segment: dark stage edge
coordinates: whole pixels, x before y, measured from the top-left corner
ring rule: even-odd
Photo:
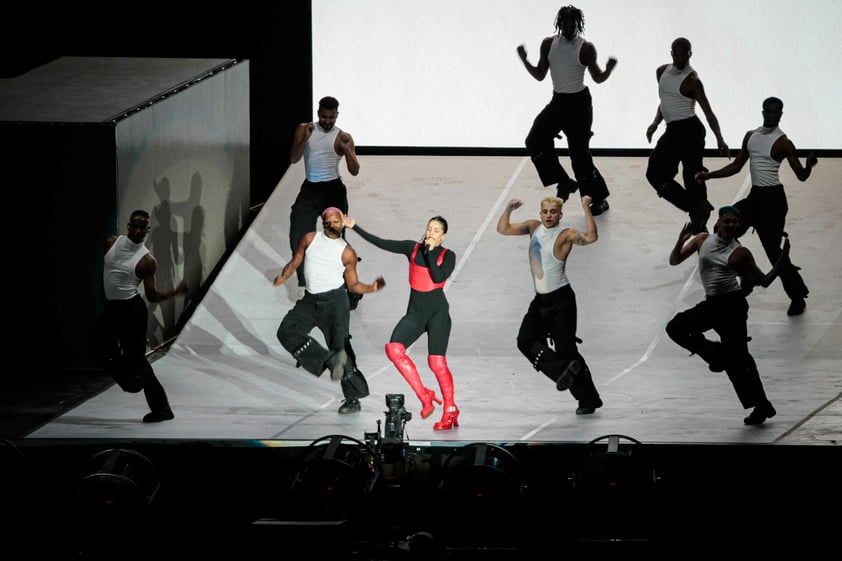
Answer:
[[[106,558],[106,552],[132,544],[126,555],[142,557],[160,549],[174,553],[259,555],[279,550],[291,555],[311,553],[353,559],[514,559],[560,545],[577,548],[673,546],[678,543],[697,543],[702,547],[737,543],[759,547],[783,543],[808,549],[829,542],[842,520],[837,507],[842,491],[838,476],[842,458],[836,447],[771,445],[643,444],[623,435],[606,435],[590,443],[455,442],[422,444],[368,435],[364,438],[332,434],[313,441],[215,440],[28,439],[3,442],[2,479],[9,512],[20,513],[8,528],[31,544],[31,551],[55,558]],[[435,556],[424,556],[429,547]]]

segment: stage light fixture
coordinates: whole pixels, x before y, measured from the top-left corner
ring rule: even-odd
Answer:
[[[642,443],[631,437],[618,434],[611,434],[596,438],[588,443],[585,457],[578,475],[575,479],[576,510],[582,515],[577,517],[577,522],[580,526],[577,532],[581,538],[592,540],[617,541],[648,541],[654,534],[654,514],[658,507],[656,485],[659,478]]]
[[[436,519],[440,526],[435,533],[448,547],[504,549],[512,546],[520,539],[522,518],[521,500],[525,486],[521,467],[516,457],[507,450],[497,445],[485,443],[471,443],[457,449],[443,462],[440,486],[442,493],[441,511],[448,514],[442,519]],[[453,524],[453,520],[471,520],[470,528],[460,524]]]
[[[443,474],[441,488],[448,497],[463,503],[472,503],[478,505],[495,502],[506,502],[518,499],[523,491],[523,480],[520,466],[516,458],[507,450],[497,445],[484,443],[472,443],[458,449],[446,459],[442,468]]]
[[[348,436],[340,435],[328,435],[311,442],[304,454],[301,468],[292,482],[291,493],[296,503],[299,515],[318,520],[347,520],[362,512],[367,505],[367,499],[374,489],[378,481],[382,470],[378,456],[367,444]]]
[[[130,543],[143,534],[149,522],[150,506],[160,487],[160,474],[152,462],[139,452],[129,449],[114,448],[98,452],[89,459],[83,476],[76,490],[74,505],[77,510],[74,517],[81,549],[85,551],[100,551],[118,544]]]
[[[611,434],[596,438],[588,443],[587,455],[578,482],[579,487],[590,492],[610,495],[633,494],[651,491],[657,480],[657,476],[646,455],[642,443],[632,437],[616,434]],[[625,445],[620,442],[624,440],[629,442]]]

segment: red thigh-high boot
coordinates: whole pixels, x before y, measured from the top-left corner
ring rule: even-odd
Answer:
[[[449,430],[458,426],[458,422],[459,410],[454,401],[454,388],[452,375],[448,367],[445,356],[441,355],[428,355],[428,363],[431,369],[434,373],[439,383],[442,397],[444,401],[444,410],[442,419],[433,426],[434,430]]]
[[[416,367],[412,360],[406,354],[406,350],[403,344],[396,342],[391,342],[386,344],[385,348],[387,356],[395,365],[406,381],[407,381],[422,403],[421,419],[427,419],[433,412],[435,407],[433,402],[441,404],[441,400],[437,397],[434,391],[429,389],[424,386]]]

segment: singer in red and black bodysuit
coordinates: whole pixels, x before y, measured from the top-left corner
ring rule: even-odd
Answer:
[[[454,271],[456,259],[454,253],[441,245],[448,230],[447,221],[440,216],[433,217],[428,222],[423,241],[405,240],[384,240],[361,229],[350,216],[345,216],[345,226],[351,228],[367,241],[384,250],[405,255],[409,262],[409,280],[411,290],[406,312],[396,325],[386,346],[386,354],[415,392],[422,403],[421,418],[426,419],[434,412],[434,403],[442,403],[433,390],[425,387],[414,363],[406,353],[406,348],[414,343],[423,333],[427,333],[428,343],[428,365],[435,375],[439,384],[444,407],[442,419],[433,425],[435,430],[448,430],[458,426],[459,410],[455,404],[453,379],[446,360],[446,354],[451,327],[449,305],[444,292],[445,282]]]

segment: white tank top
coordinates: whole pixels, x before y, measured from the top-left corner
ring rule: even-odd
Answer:
[[[563,228],[560,224],[550,229],[541,224],[533,233],[530,238],[529,251],[529,261],[536,293],[547,294],[569,283],[565,271],[565,262],[556,258],[554,254],[554,244],[557,237]]]
[[[329,131],[325,131],[317,122],[313,131],[305,146],[304,154],[305,172],[307,180],[311,182],[320,182],[329,181],[339,178],[339,163],[342,156],[336,153],[334,146],[337,137],[341,129],[335,126]]]
[[[126,235],[120,235],[106,253],[104,259],[103,279],[105,295],[108,300],[126,300],[132,298],[138,294],[138,286],[142,279],[138,278],[136,272],[137,263],[150,251],[143,243],[132,242]]]
[[[715,234],[711,234],[705,239],[700,248],[699,255],[699,272],[706,296],[722,295],[740,290],[740,285],[736,273],[728,264],[731,253],[741,245],[737,239],[725,240]]]
[[[548,57],[553,88],[556,93],[577,93],[584,89],[584,77],[585,67],[580,61],[580,50],[585,41],[581,36],[576,36],[572,41],[568,41],[559,35],[553,37]]]
[[[332,239],[327,237],[323,231],[317,231],[311,243],[305,251],[305,262],[304,273],[307,291],[314,294],[331,291],[344,285],[344,266],[342,262],[342,254],[347,244],[343,238]]]
[[[661,113],[666,123],[687,119],[695,116],[695,100],[680,94],[680,86],[684,81],[694,70],[688,63],[682,71],[670,63],[662,73],[658,84],[659,88],[660,106]]]
[[[763,127],[757,128],[748,139],[747,148],[749,155],[749,166],[752,185],[757,186],[774,186],[780,184],[779,174],[780,162],[775,161],[771,155],[772,147],[777,140],[786,134],[777,127],[771,129]]]

